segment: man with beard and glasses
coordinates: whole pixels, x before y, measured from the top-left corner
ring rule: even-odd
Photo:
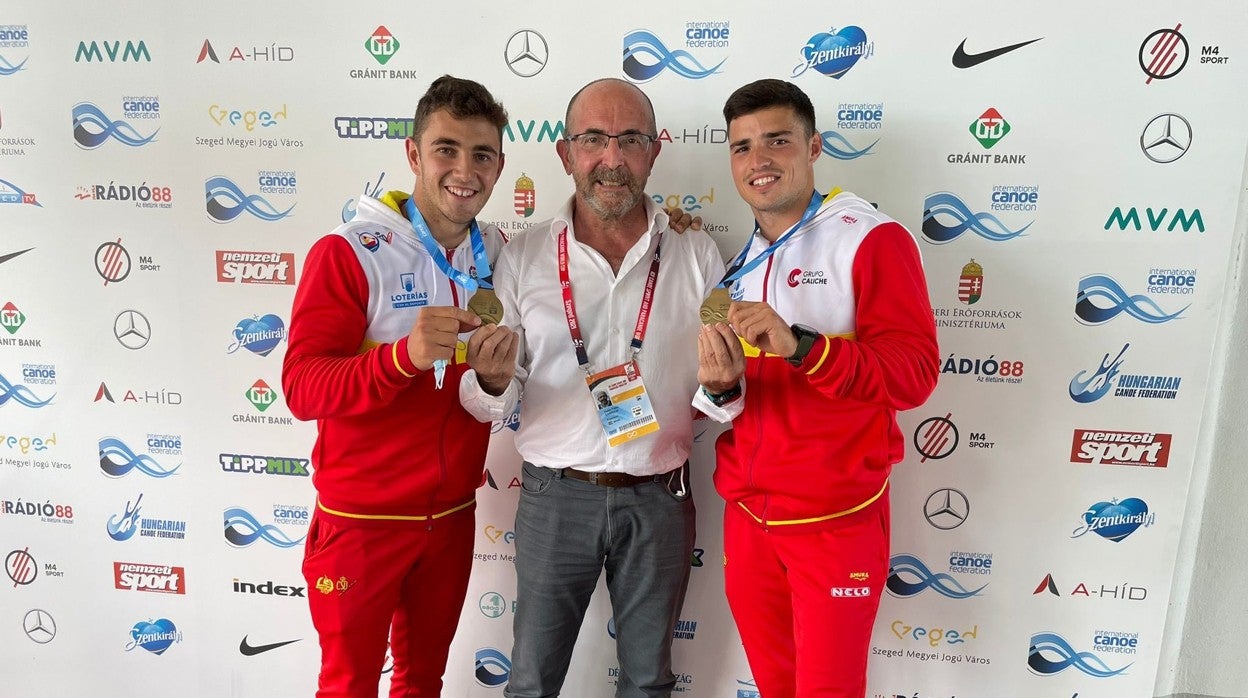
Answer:
[[[701,382],[712,389],[735,376],[732,366],[711,368],[699,376],[700,304],[724,274],[722,258],[712,239],[702,234],[672,235],[668,218],[643,191],[660,149],[652,104],[636,86],[621,80],[603,79],[589,83],[571,98],[564,123],[571,135],[555,144],[562,163],[575,182],[575,193],[554,218],[513,238],[500,255],[494,278],[506,324],[519,338],[515,376],[502,381],[468,372],[460,381],[463,405],[484,422],[509,416],[523,393],[515,444],[524,460],[515,529],[517,597],[510,681],[503,695],[513,698],[559,695],[592,593],[604,569],[612,605],[620,670],[616,696],[670,696],[675,683],[671,660],[672,635],[688,582],[696,524],[687,463],[692,443],[692,400]],[[725,326],[719,342],[738,341]]]

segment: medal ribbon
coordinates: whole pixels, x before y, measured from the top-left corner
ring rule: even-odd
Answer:
[[[579,366],[589,374],[590,364],[574,304],[569,273],[569,260],[566,224],[559,234],[557,247],[558,261],[558,270],[565,315]],[[659,269],[662,232],[657,237],[657,242],[644,289],[633,336],[630,344],[634,357],[641,350],[647,329]]]
[[[471,294],[479,288],[492,289],[492,273],[479,227],[474,217],[470,225],[470,240],[478,277],[476,280],[465,272],[457,269],[452,266],[415,205],[413,199],[409,198],[404,203],[404,210],[415,234],[432,258],[438,269],[451,280],[458,284]]]
[[[745,259],[753,242],[753,236],[758,234],[760,229],[756,220],[754,231],[742,250],[732,264],[718,286],[726,287],[744,276],[772,255],[800,228],[814,217],[821,205],[826,199],[815,189],[809,204],[801,218],[783,235],[762,252],[746,264]],[[835,189],[828,194],[827,198],[831,198],[840,192],[839,188]]]

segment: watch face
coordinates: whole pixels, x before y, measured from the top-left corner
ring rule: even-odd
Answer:
[[[799,332],[804,334],[813,335],[819,335],[818,331],[808,326],[801,324],[794,324],[792,327],[795,332]]]

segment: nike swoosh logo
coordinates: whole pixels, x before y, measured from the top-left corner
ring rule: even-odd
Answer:
[[[299,641],[299,639],[263,645],[251,646],[246,635],[239,644],[239,652],[246,656],[253,656],[294,643]]]
[[[963,40],[955,50],[951,61],[955,67],[962,69],[970,68],[982,63],[1033,43],[1042,39],[1042,37],[1036,39],[975,54],[967,54],[964,49],[966,39]]]
[[[6,262],[20,255],[30,251],[35,248],[28,248],[28,249],[17,252],[7,254],[3,255],[0,255],[0,263]]]

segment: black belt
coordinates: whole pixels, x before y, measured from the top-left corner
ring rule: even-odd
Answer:
[[[563,475],[561,476],[588,482],[596,485],[615,488],[620,487],[630,487],[642,484],[659,481],[668,474],[640,476],[617,472],[588,472],[570,468],[555,470]]]

